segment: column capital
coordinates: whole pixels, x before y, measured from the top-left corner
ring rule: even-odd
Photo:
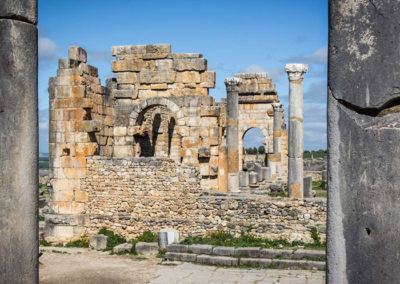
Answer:
[[[282,109],[282,103],[274,102],[276,103],[273,103],[271,104],[275,112],[276,111],[281,111]]]
[[[293,81],[302,80],[304,76],[304,75],[308,70],[308,65],[306,64],[286,64],[285,69],[286,72],[288,73],[289,81]]]
[[[239,86],[242,82],[242,79],[234,77],[232,78],[225,78],[224,82],[228,91],[237,91]]]

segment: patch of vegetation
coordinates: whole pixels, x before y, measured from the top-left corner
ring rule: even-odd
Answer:
[[[268,195],[272,197],[288,197],[288,193],[285,189],[284,191],[278,192],[270,192]]]
[[[40,243],[41,246],[51,246],[52,244],[44,239],[41,239],[39,243]]]
[[[111,250],[116,246],[123,243],[126,243],[126,239],[121,236],[116,234],[112,231],[105,228],[103,228],[99,230],[98,234],[100,234],[104,235],[108,237],[107,242],[107,244],[106,251]]]
[[[315,244],[319,245],[321,244],[320,239],[319,233],[317,227],[313,227],[312,229],[311,227],[311,236],[314,241]]]
[[[64,251],[53,250],[50,252],[63,254],[68,254],[68,253]]]
[[[157,234],[154,233],[150,231],[144,231],[143,233],[131,241],[132,245],[133,245],[131,251],[132,254],[136,254],[136,252],[135,247],[138,242],[157,242],[158,238]]]
[[[40,169],[44,168],[48,169],[46,168],[49,168],[49,158],[47,157],[39,157],[39,167]]]
[[[279,260],[283,259],[283,255],[279,254],[280,255],[276,255],[275,258],[275,259],[279,259]]]
[[[39,221],[45,221],[45,218],[43,216],[39,215],[38,217]]]
[[[58,243],[54,246],[57,247],[63,247],[64,246],[63,243]]]
[[[158,258],[165,259],[165,255],[167,251],[166,249],[159,249],[159,251],[156,257]]]
[[[208,244],[214,246],[222,246],[245,247],[250,247],[273,248],[277,249],[288,248],[295,248],[300,246],[305,248],[314,249],[325,249],[326,243],[317,242],[314,238],[314,243],[307,243],[296,241],[290,242],[284,239],[268,239],[264,238],[256,237],[248,233],[242,232],[239,237],[235,237],[228,232],[222,231],[215,231],[203,236],[190,236],[181,241],[181,244],[191,245],[192,244]]]
[[[324,181],[312,181],[312,189],[316,191],[316,197],[327,197],[326,182]]]
[[[84,248],[88,248],[89,246],[89,239],[87,238],[83,238],[85,239],[74,240],[76,241],[71,241],[66,244],[65,243],[65,247],[73,247]]]

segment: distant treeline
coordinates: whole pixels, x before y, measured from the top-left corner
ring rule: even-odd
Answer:
[[[263,146],[259,146],[258,148],[254,147],[250,148],[243,148],[244,153],[249,154],[265,154],[265,147]]]
[[[313,156],[315,158],[322,158],[327,156],[327,150],[323,150],[322,149],[315,151],[316,150],[308,151],[309,150],[304,151],[303,156],[305,158],[311,158]]]
[[[49,158],[47,157],[39,157],[39,168],[49,168]]]

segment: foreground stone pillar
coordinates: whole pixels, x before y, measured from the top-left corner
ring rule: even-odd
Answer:
[[[240,78],[226,78],[225,83],[227,91],[227,138],[228,164],[228,190],[235,192],[239,190],[239,179],[238,175],[239,171],[239,145],[238,122],[238,91],[241,80]]]
[[[398,20],[400,16],[400,1],[348,1],[330,0],[328,76],[328,172],[327,283],[400,283],[400,176],[399,172],[400,158],[400,113],[399,109],[400,95],[399,91],[400,73],[400,41]]]
[[[303,198],[303,88],[302,84],[304,73],[308,72],[308,66],[304,64],[287,64],[284,70],[288,73],[289,81],[289,143],[288,180],[289,197],[299,198]]]
[[[228,191],[228,166],[227,149],[226,145],[221,145],[219,148],[218,169],[218,189],[221,191]]]
[[[38,283],[38,139],[37,84],[37,0],[2,0],[0,8],[0,149],[0,283]]]

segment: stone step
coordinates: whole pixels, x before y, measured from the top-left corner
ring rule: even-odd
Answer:
[[[231,247],[224,247],[220,246],[214,247],[210,245],[193,244],[193,245],[171,244],[167,246],[167,252],[176,253],[186,253],[201,254],[222,256],[245,257],[257,258],[272,259],[285,259],[296,260],[303,259],[313,261],[324,261],[325,257],[325,251],[321,250],[313,250],[299,249],[295,250],[281,249],[269,249],[257,247],[241,247],[237,248]]]
[[[224,256],[203,254],[186,253],[166,252],[165,258],[169,261],[175,261],[192,262],[210,265],[214,265],[235,266],[272,268],[287,269],[298,269],[321,270],[325,270],[326,264],[322,261],[316,261],[288,259],[279,259],[257,258],[245,258]]]

